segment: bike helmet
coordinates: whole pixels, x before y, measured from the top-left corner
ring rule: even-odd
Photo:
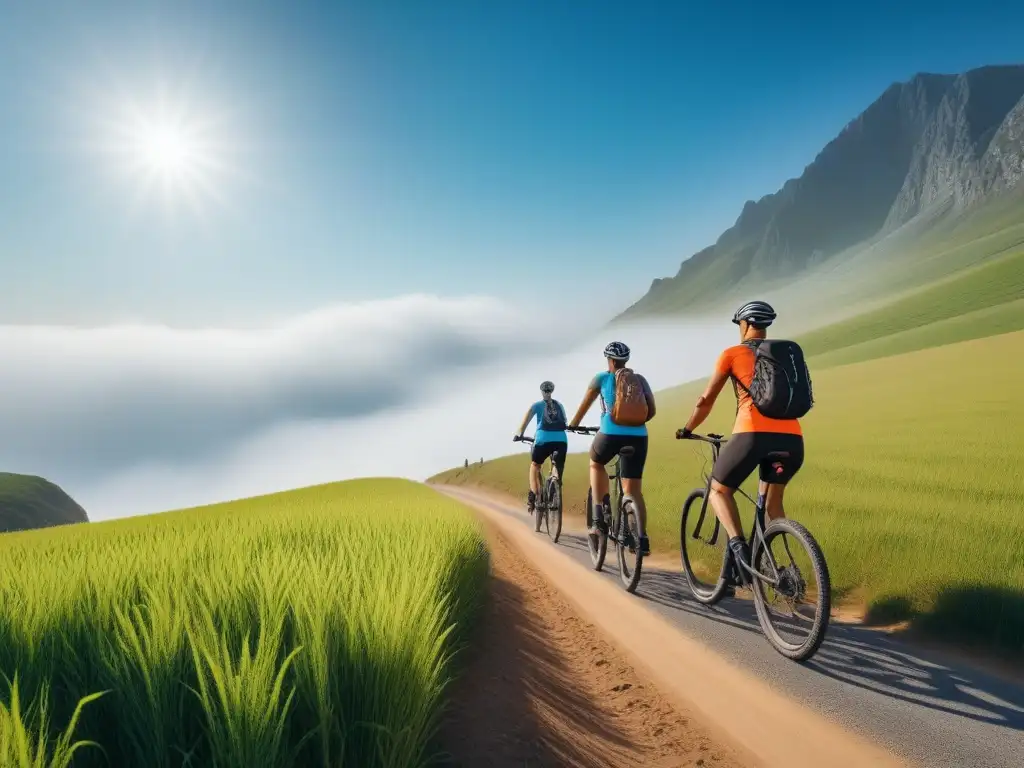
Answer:
[[[630,350],[628,346],[621,342],[616,341],[607,345],[604,350],[605,357],[613,360],[625,362],[629,360],[630,354]]]
[[[733,317],[732,322],[738,325],[742,321],[746,321],[754,327],[760,329],[767,328],[776,318],[776,314],[774,310],[768,303],[761,301],[752,301],[744,304],[736,311]]]
[[[553,393],[555,386],[551,381],[545,381],[540,384],[540,392],[547,394]]]

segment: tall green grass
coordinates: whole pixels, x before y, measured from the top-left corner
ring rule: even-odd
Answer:
[[[821,370],[812,366],[817,405],[804,421],[806,463],[787,493],[787,512],[807,525],[824,548],[837,594],[866,604],[877,619],[917,618],[921,625],[940,633],[1024,652],[1024,478],[1020,458],[1024,453],[1024,403],[1019,384],[1024,378],[1024,331]],[[658,415],[653,422],[643,491],[649,507],[651,543],[655,553],[678,553],[680,507],[690,489],[700,484],[707,454],[699,444],[674,440],[674,430],[685,423],[703,381],[658,394]],[[523,496],[527,457],[514,456],[439,475],[437,481],[490,487]],[[581,514],[587,486],[587,459],[575,453],[567,461],[564,496],[570,513]],[[703,430],[729,433],[735,404],[727,388]]]
[[[477,609],[488,561],[479,530],[462,507],[421,486],[406,481],[374,480],[334,484],[188,511],[0,537],[0,670],[13,682],[0,711],[0,756],[6,766],[66,766],[76,745],[73,766],[213,766],[219,768],[287,766],[417,766],[425,762],[455,646]],[[26,715],[21,702],[25,691],[37,702]]]

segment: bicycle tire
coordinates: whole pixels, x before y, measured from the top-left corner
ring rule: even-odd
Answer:
[[[634,501],[628,498],[623,504],[619,514],[618,536],[619,540],[616,544],[620,580],[628,593],[635,593],[641,577],[643,560],[643,555],[639,537],[638,518]],[[634,545],[634,561],[632,571],[628,565],[627,560],[630,555],[629,549],[621,543],[627,532],[632,536]]]
[[[560,485],[554,477],[549,477],[548,482],[548,501],[546,518],[548,522],[547,529],[547,533],[554,543],[558,543],[562,527],[562,502]]]
[[[829,572],[822,550],[812,534],[801,524],[786,517],[770,522],[764,533],[765,545],[769,545],[774,538],[783,534],[789,534],[799,542],[808,556],[819,586],[816,604],[816,615],[807,639],[802,643],[789,643],[784,640],[772,621],[764,592],[765,584],[759,579],[754,579],[756,583],[753,588],[755,607],[765,637],[780,654],[794,661],[805,661],[815,654],[823,641],[829,624],[831,604],[831,588]],[[751,564],[756,564],[761,553],[770,548],[762,545],[759,539],[755,541]]]
[[[606,557],[608,538],[606,533],[590,534],[589,531],[592,524],[593,507],[592,490],[588,490],[586,513],[587,535],[588,548],[594,570],[601,571]]]
[[[534,523],[534,532],[540,532],[542,522],[546,506],[545,491],[545,487],[543,482],[540,487],[540,492],[536,501],[533,513]]]
[[[696,574],[692,565],[690,550],[697,542],[687,535],[687,522],[691,515],[698,516],[706,493],[706,488],[693,489],[683,504],[680,521],[680,553],[682,566],[687,583],[695,600],[702,604],[710,606],[716,604],[725,596],[728,587],[726,579],[728,548],[723,556],[721,569],[716,583],[712,585],[701,580]],[[714,515],[713,511],[708,510],[708,514]]]

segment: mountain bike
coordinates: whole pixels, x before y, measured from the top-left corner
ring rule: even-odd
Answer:
[[[550,458],[550,474],[545,478],[544,469],[548,462],[541,466],[541,473],[540,492],[535,500],[534,517],[535,532],[539,532],[543,523],[547,533],[554,543],[558,542],[562,528],[562,507],[561,478],[558,471],[556,459],[559,455],[559,451],[554,451]],[[522,436],[516,438],[516,441],[531,444],[535,443],[534,438]]]
[[[586,508],[586,518],[588,547],[594,569],[601,572],[605,560],[608,540],[612,540],[616,546],[620,579],[627,592],[634,593],[640,581],[644,555],[640,543],[638,514],[634,500],[623,493],[619,464],[622,457],[631,456],[635,451],[630,445],[621,449],[614,461],[614,469],[609,474],[609,479],[614,481],[610,488],[610,496],[614,501],[614,515],[605,508],[604,515],[607,533],[590,534],[593,517],[592,489],[588,488]],[[576,427],[574,433],[594,435],[600,430],[596,427]]]
[[[741,564],[750,577],[758,619],[765,636],[781,655],[801,662],[813,656],[822,642],[828,627],[831,603],[831,590],[828,568],[820,546],[804,526],[786,517],[766,522],[767,483],[760,481],[756,501],[740,488],[739,493],[754,505],[754,518],[748,543],[751,554],[751,565]],[[710,536],[701,536],[707,516],[712,474],[705,466],[705,484],[691,492],[683,505],[680,526],[681,559],[687,582],[696,601],[709,606],[716,604],[736,585],[736,565],[727,546],[728,537],[712,509],[711,516],[713,523]],[[685,436],[680,429],[676,434],[677,439],[692,439],[711,445],[712,467],[718,459],[725,437],[714,434]],[[789,564],[781,567],[771,545],[779,540]],[[770,606],[770,591],[790,610],[776,613]],[[790,640],[782,633],[799,630],[806,627],[806,638]],[[787,536],[800,544],[800,565],[794,557]],[[818,587],[808,587],[804,577],[805,573],[813,574]],[[814,615],[805,615],[799,608],[805,602],[814,608]],[[723,554],[718,555],[715,549],[721,534]],[[766,459],[786,457],[784,453],[766,455]],[[701,572],[716,580],[702,581]]]

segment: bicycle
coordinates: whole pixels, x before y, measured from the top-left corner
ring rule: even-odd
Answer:
[[[738,492],[754,505],[754,518],[748,542],[751,554],[751,565],[740,564],[749,575],[758,619],[764,635],[780,654],[793,660],[803,661],[813,656],[823,641],[829,622],[831,602],[831,589],[828,567],[820,547],[805,526],[788,518],[774,519],[765,525],[767,484],[761,480],[756,501],[740,488]],[[695,546],[696,542],[715,548],[722,525],[713,511],[714,526],[707,540],[700,537],[706,516],[711,485],[711,473],[705,469],[705,486],[691,491],[683,505],[680,526],[681,561],[690,590],[698,602],[710,606],[720,601],[734,585],[736,564],[726,545],[716,583],[703,582],[697,572],[705,553]],[[791,605],[788,617],[796,626],[803,622],[811,624],[807,638],[801,642],[788,642],[781,631],[789,626],[782,622],[777,625],[773,620],[767,593],[769,587]],[[809,594],[806,582],[785,538],[787,534],[800,542],[818,585],[817,590]],[[726,438],[716,434],[685,436],[680,429],[676,434],[677,439],[692,439],[711,444],[712,466],[717,461]],[[770,546],[778,538],[782,539],[790,564],[780,569]],[[800,613],[796,604],[811,596],[816,613],[810,618]],[[694,513],[694,504],[702,500],[692,533],[687,534],[688,521]],[[766,459],[786,457],[784,453],[766,455]]]
[[[593,517],[593,506],[592,489],[588,488],[586,518],[588,546],[594,570],[601,571],[606,557],[608,539],[612,540],[616,546],[620,579],[627,592],[634,593],[640,581],[644,554],[640,545],[639,520],[634,500],[623,493],[619,466],[621,458],[633,455],[634,447],[626,446],[620,450],[614,461],[614,469],[608,478],[615,481],[608,494],[615,499],[613,516],[606,508],[604,515],[607,533],[590,534]],[[596,434],[600,429],[596,427],[578,427],[571,430],[580,434]],[[628,561],[629,555],[633,557],[632,568]]]
[[[534,515],[535,531],[540,533],[542,522],[547,533],[554,543],[558,543],[562,527],[562,506],[561,481],[556,462],[559,452],[555,450],[550,457],[551,472],[549,476],[545,477],[543,464],[541,470],[540,492],[535,501]],[[515,441],[530,444],[535,444],[535,439],[524,436],[518,436]]]

